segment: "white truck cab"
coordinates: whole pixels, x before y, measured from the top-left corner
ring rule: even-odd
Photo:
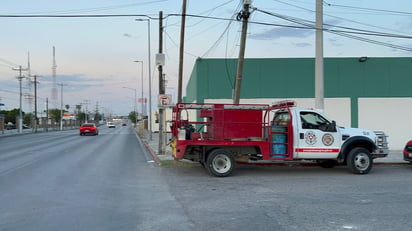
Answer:
[[[374,151],[370,154],[372,158],[384,157],[388,155],[388,148],[385,134],[382,132],[378,132],[357,128],[350,128],[340,127],[336,125],[335,121],[327,119],[322,113],[310,109],[290,108],[290,113],[287,109],[278,110],[275,114],[273,121],[279,121],[292,118],[294,153],[294,158],[299,159],[338,159],[343,157],[338,155],[343,155],[346,149],[350,148],[356,145],[372,147]]]

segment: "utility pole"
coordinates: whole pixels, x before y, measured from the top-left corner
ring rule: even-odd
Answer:
[[[100,120],[99,115],[99,109],[98,111],[99,106],[99,102],[97,100],[96,102],[95,117],[96,123],[98,124]]]
[[[160,155],[164,154],[163,149],[164,129],[163,123],[164,119],[164,108],[160,107],[159,108],[159,137],[158,150],[158,154]],[[159,13],[159,55],[163,55],[163,45],[162,47],[163,41],[163,13],[161,10]],[[163,64],[159,64],[158,66],[159,76],[159,95],[161,95],[165,94],[164,86],[163,71]]]
[[[48,96],[46,99],[46,122],[45,127],[46,133],[48,131],[48,127],[49,117],[48,112],[49,114],[48,103]]]
[[[60,131],[64,130],[63,129],[63,86],[65,86],[68,84],[58,83],[60,84],[56,84],[61,87],[61,97],[60,112]]]
[[[324,110],[324,78],[323,55],[323,0],[316,0],[316,47],[315,70],[315,108],[322,111]]]
[[[37,131],[38,118],[37,115],[37,75],[34,75],[34,95],[35,99],[34,104],[35,108],[34,109],[34,129],[36,133]]]
[[[185,28],[186,8],[186,0],[183,0],[182,13],[181,27],[180,38],[180,47],[179,66],[178,86],[178,97],[177,102],[180,103],[182,102],[182,87],[183,71],[184,51],[184,44],[185,32]]]
[[[239,104],[240,98],[241,84],[243,72],[244,57],[245,51],[246,40],[247,32],[248,21],[250,14],[249,9],[250,3],[251,5],[251,0],[244,0],[243,11],[239,12],[237,19],[238,20],[242,19],[242,28],[241,41],[239,51],[239,55],[237,69],[236,79],[235,84],[235,88],[233,98],[233,104]]]
[[[23,69],[20,64],[19,68],[15,69],[16,68],[12,68],[12,70],[17,71],[19,71],[19,76],[17,78],[19,82],[19,112],[18,129],[18,133],[22,133],[22,125],[23,121],[22,110],[22,79],[25,78],[22,74],[22,71],[26,71],[29,69]]]
[[[37,82],[38,84],[37,79],[37,77],[41,77],[37,75],[32,76],[34,77],[34,98],[35,96],[34,104],[35,108],[34,109],[34,131],[37,132],[38,123],[37,110]]]
[[[149,69],[148,67],[149,83],[149,140],[152,141],[152,102],[151,83],[151,52],[150,43],[151,45],[150,38],[150,19],[147,19],[148,23],[148,57],[149,55],[148,61]]]

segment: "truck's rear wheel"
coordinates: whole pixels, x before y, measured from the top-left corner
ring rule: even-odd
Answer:
[[[216,149],[212,151],[211,151],[207,158],[206,168],[210,174],[215,176],[220,177],[228,176],[232,171],[235,165],[234,157],[233,157],[232,153],[226,150],[222,149]]]
[[[356,174],[367,174],[371,169],[373,165],[373,160],[370,153],[367,149],[359,147],[352,149],[349,153],[347,159],[347,165],[352,172]]]

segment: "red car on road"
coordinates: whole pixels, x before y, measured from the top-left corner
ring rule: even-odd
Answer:
[[[410,142],[409,140],[404,148],[403,153],[403,159],[406,161],[408,161],[412,163],[412,140],[410,140]]]
[[[87,134],[98,135],[98,129],[96,125],[94,124],[96,123],[86,123],[80,126],[82,127],[79,128],[80,132],[80,136],[85,135]]]

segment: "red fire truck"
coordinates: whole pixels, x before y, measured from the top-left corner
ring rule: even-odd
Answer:
[[[330,168],[340,163],[345,163],[354,174],[366,174],[371,170],[374,158],[382,158],[388,155],[388,147],[385,133],[355,128],[345,128],[336,126],[335,121],[328,119],[321,113],[315,110],[297,108],[294,101],[283,101],[273,105],[253,104],[215,104],[179,103],[174,106],[171,126],[172,138],[170,143],[175,160],[185,159],[200,162],[211,175],[222,177],[232,173],[236,162],[261,163],[296,161],[308,160],[316,162],[321,167]]]

